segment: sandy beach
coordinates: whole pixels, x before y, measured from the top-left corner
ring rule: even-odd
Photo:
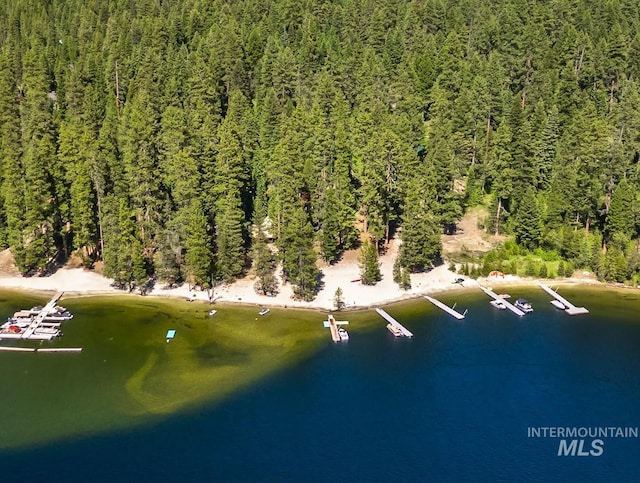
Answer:
[[[272,297],[258,295],[254,289],[255,277],[251,274],[230,284],[215,286],[214,297],[216,302],[250,304],[268,307],[294,307],[325,310],[335,310],[334,297],[337,289],[341,288],[346,309],[367,308],[444,291],[456,290],[479,285],[530,284],[536,281],[509,275],[502,277],[492,277],[475,280],[464,277],[465,281],[462,285],[454,282],[462,276],[449,270],[447,265],[441,265],[427,272],[411,275],[411,289],[402,291],[393,280],[393,265],[397,252],[396,240],[392,240],[386,252],[379,260],[383,280],[372,286],[363,285],[359,280],[358,250],[347,251],[340,262],[333,265],[324,264],[318,265],[322,273],[321,288],[312,302],[293,300],[292,285],[280,283],[280,292]],[[0,287],[30,291],[63,291],[70,295],[127,294],[111,285],[113,281],[95,272],[80,268],[61,268],[51,275],[44,277],[24,277],[14,271],[0,274]],[[209,302],[208,291],[190,290],[187,284],[168,289],[159,282],[146,296],[174,297]],[[565,283],[598,283],[591,278],[554,280],[552,284]],[[141,296],[132,291],[131,296]]]
[[[334,265],[318,264],[322,273],[320,289],[314,301],[308,302],[294,300],[291,284],[282,284],[280,275],[279,293],[271,297],[259,295],[254,290],[255,277],[251,274],[230,284],[215,286],[214,299],[218,302],[241,303],[274,307],[281,306],[331,310],[335,310],[334,297],[337,289],[341,288],[346,309],[371,307],[418,296],[422,294],[462,288],[453,281],[461,276],[453,273],[444,265],[438,266],[430,271],[411,275],[412,288],[406,291],[399,288],[393,280],[393,265],[397,252],[397,240],[392,240],[386,252],[379,260],[383,279],[374,286],[363,285],[360,281],[360,270],[358,264],[359,250],[347,251],[340,262]],[[125,292],[112,287],[112,280],[92,271],[80,268],[61,268],[51,275],[44,277],[23,277],[14,270],[0,274],[0,287],[33,291],[63,291],[69,294],[85,295],[108,294],[125,294]],[[160,281],[146,296],[190,298],[207,302],[209,298],[208,291],[190,290],[187,284],[172,288],[166,288]]]

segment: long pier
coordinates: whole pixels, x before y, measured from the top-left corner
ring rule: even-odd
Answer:
[[[382,309],[376,307],[375,311],[391,324],[396,327],[401,331],[403,336],[412,338],[413,334],[397,321]]]
[[[570,315],[576,315],[590,313],[585,307],[577,307],[570,302],[565,298],[561,296],[555,291],[542,283],[538,283],[538,286],[565,306],[565,312]]]
[[[427,295],[423,297],[436,306],[457,319],[460,320],[465,318],[466,310],[464,315],[458,312],[452,307],[450,307],[436,299]]]
[[[506,308],[507,308],[517,315],[520,316],[524,316],[525,314],[523,311],[516,307],[507,300],[501,297],[491,290],[483,286],[479,285],[480,289],[495,300],[499,300],[503,302]]]

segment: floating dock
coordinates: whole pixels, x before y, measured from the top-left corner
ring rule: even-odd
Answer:
[[[22,352],[34,352],[37,350],[34,348],[30,348],[12,347],[8,347],[0,346],[0,351]]]
[[[465,318],[466,312],[462,314],[458,312],[452,307],[450,307],[436,299],[427,295],[423,297],[436,306],[457,319],[460,320]]]
[[[376,308],[376,312],[380,315],[392,325],[396,327],[401,331],[403,336],[407,337],[411,337],[414,335],[397,321],[382,309]]]
[[[50,353],[57,353],[61,352],[70,353],[70,352],[74,353],[78,353],[82,351],[82,348],[40,348],[36,350],[38,351],[36,352]]]
[[[17,317],[11,318],[4,324],[0,328],[0,339],[21,339],[44,340],[50,340],[61,335],[58,328],[59,324],[44,321],[50,320],[52,316],[56,319],[63,320],[69,320],[72,316],[65,310],[64,315],[60,312],[56,306],[57,301],[61,298],[64,292],[57,292],[44,307],[39,307],[26,311],[20,311],[16,313]]]
[[[507,300],[497,294],[491,290],[483,286],[479,285],[480,289],[495,300],[499,300],[503,302],[506,308],[510,310],[514,313],[519,316],[524,316],[525,314],[523,311],[516,307]]]
[[[544,284],[538,283],[539,287],[541,288],[550,295],[556,300],[560,302],[565,308],[565,312],[570,315],[586,314],[590,312],[584,307],[577,307],[570,302],[555,291]]]
[[[350,323],[347,321],[336,321],[333,315],[329,314],[328,316],[328,320],[323,322],[325,328],[329,328],[333,342],[341,342],[340,336],[338,332],[338,325],[347,325]]]
[[[35,338],[36,332],[39,328],[39,326],[43,323],[45,318],[50,312],[54,310],[57,302],[62,296],[64,292],[57,292],[52,298],[34,318],[31,324],[27,328],[24,332],[22,338],[24,339]],[[55,335],[59,335],[59,332]]]
[[[82,351],[82,348],[28,348],[18,347],[0,346],[0,351],[15,352],[30,352],[53,353],[65,352],[68,353],[72,352],[74,353],[78,353]]]

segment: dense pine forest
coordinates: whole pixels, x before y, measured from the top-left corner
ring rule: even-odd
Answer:
[[[141,285],[152,276],[173,284],[185,280],[205,288],[214,280],[231,281],[253,269],[258,276],[257,289],[265,293],[276,288],[274,268],[278,262],[298,297],[310,300],[317,288],[317,259],[335,263],[344,250],[363,245],[363,254],[382,249],[392,235],[403,239],[397,262],[398,276],[430,267],[441,255],[440,235],[454,227],[468,206],[485,205],[487,232],[513,235],[519,251],[546,253],[612,281],[634,280],[639,270],[640,189],[640,4],[635,0],[336,0],[47,0],[12,0],[0,5],[0,246],[10,248],[21,271],[36,274],[75,253],[88,266],[104,263],[103,272],[123,285]]]

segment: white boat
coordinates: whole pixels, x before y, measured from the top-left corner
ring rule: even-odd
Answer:
[[[533,312],[532,304],[527,301],[527,300],[523,298],[518,298],[514,304],[515,306],[524,312],[527,313]]]
[[[210,316],[214,316],[217,312],[217,310],[213,309],[210,311],[209,311],[208,315]]]
[[[402,330],[400,328],[393,324],[389,323],[386,327],[395,337],[399,337],[403,336]]]
[[[511,297],[510,294],[506,293],[501,293],[497,295],[499,296],[498,297],[502,298],[503,299],[507,299]]]
[[[501,310],[505,310],[507,308],[506,305],[503,300],[497,299],[495,299],[489,302],[494,307]]]
[[[264,309],[262,309],[259,313],[259,315],[263,316],[264,315],[270,312],[270,309],[266,308]]]
[[[567,307],[561,302],[557,300],[551,300],[550,303],[555,307],[561,310],[565,310]]]
[[[349,336],[347,331],[343,328],[339,328],[338,330],[338,334],[341,342],[345,342],[349,340]]]
[[[58,306],[51,310],[45,315],[43,320],[48,321],[66,321],[70,320],[74,317],[68,310],[63,307]]]

